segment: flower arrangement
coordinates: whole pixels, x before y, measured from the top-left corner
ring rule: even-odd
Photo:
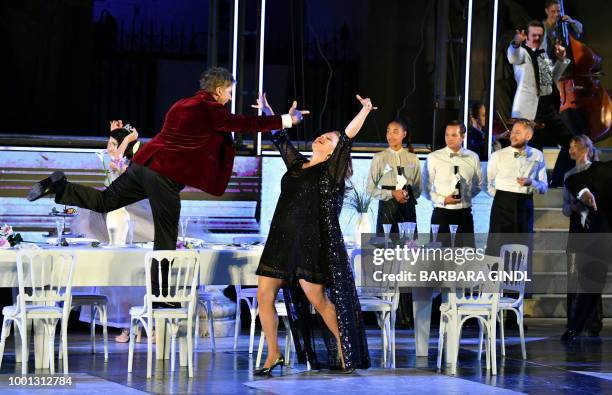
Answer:
[[[10,225],[6,224],[0,228],[0,248],[8,248],[13,247],[23,241],[22,237],[19,233],[15,233]]]
[[[111,172],[107,165],[106,166],[105,155],[105,151],[97,151],[95,153],[102,165],[104,171],[105,177],[104,184],[107,188],[111,183]]]
[[[180,240],[177,240],[176,248],[179,249],[197,249],[202,247],[202,242],[198,243],[198,242],[191,239],[183,240],[178,239]]]
[[[369,212],[371,203],[374,199],[372,195],[368,193],[367,188],[367,183],[364,178],[361,189],[359,189],[350,181],[349,191],[346,200],[345,205],[355,211],[355,213],[361,214]],[[373,181],[375,185],[378,185],[383,175],[384,174],[377,174]]]

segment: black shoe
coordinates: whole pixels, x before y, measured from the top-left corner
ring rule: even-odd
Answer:
[[[281,375],[282,373],[282,366],[283,368],[285,362],[284,358],[285,357],[281,355],[276,359],[270,367],[266,368],[258,369],[254,371],[254,376],[264,376],[268,377],[271,376],[272,371],[276,366],[280,366],[281,368]]]
[[[330,371],[336,374],[351,374],[355,372],[355,368],[345,368],[337,366],[333,367],[330,367]]]
[[[54,172],[48,177],[37,183],[33,185],[26,198],[30,201],[34,201],[39,199],[44,196],[54,194],[62,193],[66,182],[66,177],[64,173],[60,171]]]
[[[577,336],[576,332],[570,329],[568,329],[561,337],[561,341],[569,343],[575,341]]]

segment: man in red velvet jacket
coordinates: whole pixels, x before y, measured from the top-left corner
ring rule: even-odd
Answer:
[[[32,201],[53,193],[57,203],[85,208],[98,212],[106,213],[147,198],[151,204],[155,231],[154,250],[175,250],[180,212],[180,192],[186,184],[214,195],[222,195],[230,179],[235,151],[230,132],[261,132],[290,127],[301,121],[303,112],[297,110],[295,101],[288,114],[280,116],[244,116],[231,114],[225,106],[231,99],[232,85],[235,81],[230,72],[222,68],[211,68],[202,74],[200,82],[201,90],[191,97],[179,100],[168,110],[162,130],[137,153],[128,169],[103,191],[68,182],[64,174],[58,171],[33,186],[27,198]]]

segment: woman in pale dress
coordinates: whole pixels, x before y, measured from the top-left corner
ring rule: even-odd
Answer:
[[[110,121],[110,135],[107,145],[107,153],[110,158],[107,180],[109,184],[126,170],[130,160],[139,148],[138,131],[128,125],[124,126],[122,120]],[[114,338],[118,342],[129,342],[129,309],[134,306],[142,304],[142,299],[145,292],[144,287],[98,287],[100,293],[106,295],[109,301],[107,308],[108,326],[122,329],[122,333]],[[70,227],[74,233],[82,234],[106,243],[109,239],[106,220],[106,216],[112,213],[106,215],[88,210],[82,208]],[[151,210],[148,200],[143,200],[119,210],[127,210],[130,220],[134,221],[134,242],[147,242],[153,240],[154,231]],[[84,306],[81,310],[80,321],[90,322],[91,318],[90,307]]]

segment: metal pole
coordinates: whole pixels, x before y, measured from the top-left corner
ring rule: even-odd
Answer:
[[[265,28],[266,6],[266,0],[261,0],[260,11],[259,38],[259,44],[258,67],[258,89],[257,93],[263,93],[263,86],[264,58]],[[261,156],[261,144],[262,137],[261,136],[261,132],[257,132],[256,150],[256,154]],[[261,115],[261,110],[258,110],[258,115]]]
[[[490,158],[492,147],[493,124],[495,83],[495,68],[497,36],[497,29],[498,13],[499,9],[498,5],[498,0],[494,0],[493,21],[492,44],[491,60],[490,81],[489,113],[488,126],[489,133],[488,134],[488,149],[487,147],[488,158]]]
[[[464,108],[463,121],[467,128],[469,117],[469,101],[470,79],[470,71],[471,49],[471,40],[473,4],[473,0],[468,0],[467,31],[466,49],[465,62],[465,68],[464,91],[464,95],[463,99],[464,103]],[[465,139],[463,143],[464,147],[467,147],[468,137],[468,132],[466,131]]]

